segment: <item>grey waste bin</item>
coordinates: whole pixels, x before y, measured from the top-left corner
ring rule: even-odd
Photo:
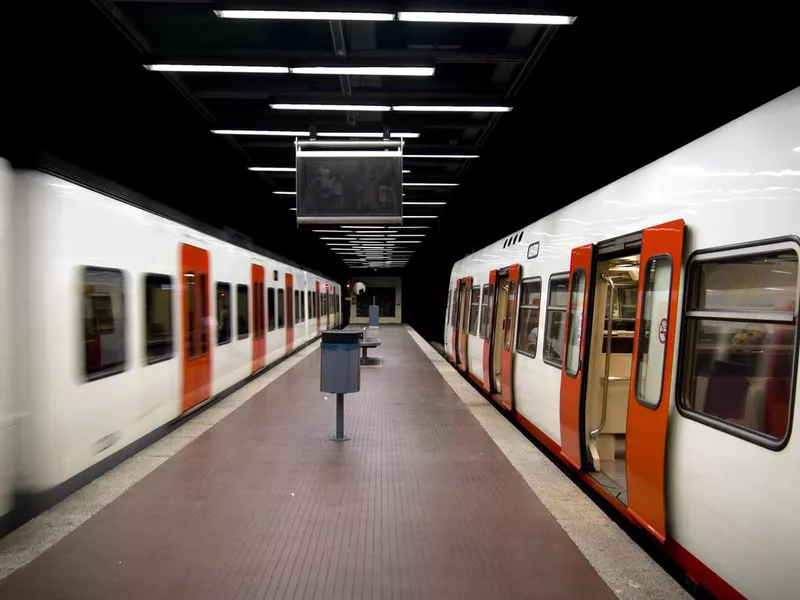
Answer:
[[[336,441],[345,441],[350,437],[344,435],[344,394],[360,391],[360,362],[359,358],[360,340],[359,331],[342,331],[336,330],[322,332],[321,378],[320,383],[321,392],[336,393],[336,433],[330,438]]]
[[[369,327],[379,327],[379,305],[369,305]]]

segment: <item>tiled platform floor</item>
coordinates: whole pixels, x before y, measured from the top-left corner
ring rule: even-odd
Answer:
[[[0,582],[0,598],[202,599],[278,598],[409,599],[613,598],[612,592],[403,327],[381,327],[380,366],[363,368],[361,391],[346,398],[346,429],[353,439],[341,445],[328,440],[334,421],[334,400],[319,392],[319,352],[313,353],[191,443],[47,551]]]

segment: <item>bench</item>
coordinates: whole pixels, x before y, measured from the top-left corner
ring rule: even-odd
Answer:
[[[381,340],[378,338],[371,338],[367,337],[368,327],[364,327],[359,334],[360,341],[360,345],[362,352],[360,362],[362,365],[367,363],[369,359],[367,354],[369,348],[378,348],[381,344]]]

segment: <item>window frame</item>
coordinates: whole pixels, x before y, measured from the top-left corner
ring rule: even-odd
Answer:
[[[479,283],[478,285],[472,285],[470,289],[469,317],[467,330],[469,335],[474,336],[478,336],[478,331],[480,324],[480,313],[482,297],[482,287]],[[472,307],[477,304],[477,310],[475,315],[474,324],[472,317]],[[473,302],[476,288],[478,292],[478,302]],[[473,332],[473,325],[475,326]]]
[[[222,346],[231,343],[233,339],[232,318],[233,315],[231,299],[231,284],[227,282],[216,281],[215,294],[217,329],[217,333],[216,346]],[[219,327],[220,321],[220,304],[219,299],[221,286],[225,286],[227,288],[228,308],[228,337],[225,341],[220,341],[220,331]]]
[[[509,324],[516,325],[516,321],[519,304],[518,302],[519,290],[519,280],[508,278],[509,285],[509,289],[506,301],[506,318]],[[503,331],[503,347],[505,351],[511,351],[516,341],[515,330],[513,334],[510,326]],[[513,315],[509,308],[510,303],[513,303]]]
[[[238,340],[247,339],[250,335],[252,327],[251,328],[250,305],[250,290],[248,284],[236,284],[236,339]],[[240,319],[240,312],[239,299],[241,290],[244,289],[244,296],[246,300],[246,329],[244,333],[241,332],[239,327]]]
[[[568,271],[551,274],[548,279],[547,296],[547,303],[545,313],[545,341],[547,340],[550,322],[549,317],[551,311],[556,311],[565,313],[565,319],[564,324],[566,327],[566,314],[569,304],[569,285],[571,273]],[[550,301],[550,293],[554,279],[565,279],[567,283],[567,303],[563,308],[559,306],[552,308]],[[557,362],[548,359],[544,350],[541,356],[544,363],[562,371],[565,356],[562,356],[562,362]],[[564,334],[566,339],[567,331]]]
[[[489,294],[490,284],[487,283],[482,285],[479,322],[478,337],[483,340],[487,339],[487,335],[489,311]]]
[[[691,301],[693,291],[690,278],[690,268],[694,263],[753,255],[763,254],[782,249],[792,249],[798,256],[798,264],[800,270],[800,236],[782,236],[778,237],[698,250],[690,254],[685,263],[685,276],[680,318],[680,334],[678,340],[677,371],[675,381],[675,406],[681,416],[772,451],[781,451],[787,446],[792,433],[798,370],[798,354],[800,354],[800,319],[798,314],[800,298],[796,298],[794,313],[795,337],[792,359],[793,368],[789,396],[788,422],[783,438],[777,440],[766,435],[694,410],[685,406],[686,380],[687,373],[686,364],[689,346],[687,335],[691,320],[698,315],[692,316]],[[736,320],[747,320],[748,313],[743,310]],[[707,312],[727,312],[710,310]]]
[[[127,274],[123,269],[97,266],[93,265],[81,265],[81,286],[84,290],[81,295],[81,316],[80,321],[83,332],[82,371],[84,382],[88,383],[123,373],[128,369],[128,331],[127,315],[128,301],[126,292],[127,280]],[[85,288],[86,284],[86,277],[89,272],[103,273],[114,273],[119,275],[122,288],[122,338],[123,358],[121,362],[109,368],[96,371],[89,373],[85,349],[87,340],[86,319]],[[97,332],[96,319],[95,314],[95,329],[96,335],[101,336],[106,334]],[[117,322],[114,322],[115,330],[109,333],[116,333]],[[112,302],[112,319],[113,317],[113,300]]]
[[[518,303],[517,326],[517,337],[515,350],[517,354],[521,354],[530,358],[535,359],[538,352],[538,334],[537,336],[536,351],[532,354],[529,352],[520,349],[520,342],[519,338],[521,330],[520,327],[520,321],[523,308],[526,308],[520,303]],[[542,281],[541,276],[533,276],[521,280],[519,287],[518,297],[522,297],[522,288],[527,283],[539,282],[539,293],[540,297],[539,314],[536,325],[538,329],[541,318]]]
[[[663,401],[663,388],[667,359],[666,347],[662,358],[659,401],[654,405],[647,402],[639,392],[640,372],[640,362],[646,342],[645,337],[646,330],[642,325],[644,316],[646,288],[644,286],[645,282],[639,286],[643,288],[641,301],[637,307],[636,322],[640,331],[637,337],[637,352],[633,359],[636,371],[634,386],[634,394],[638,404],[652,410],[657,410]],[[642,272],[649,273],[649,266],[656,261],[667,259],[670,271],[668,288],[669,292],[667,307],[667,322],[669,328],[669,317],[672,307],[673,298],[671,293],[673,280],[674,266],[672,255],[665,253],[649,256],[643,270],[640,265],[640,281]]]
[[[170,275],[161,273],[143,272],[144,294],[144,358],[144,365],[148,366],[172,359],[175,355],[174,314],[174,298],[172,293],[175,289],[174,278]],[[148,335],[147,328],[149,324],[147,318],[148,290],[148,279],[151,277],[168,278],[171,287],[170,294],[170,312],[169,316],[170,326],[170,350],[169,354],[165,354],[157,357],[151,358],[148,353]]]

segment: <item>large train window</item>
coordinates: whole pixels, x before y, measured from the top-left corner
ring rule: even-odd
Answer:
[[[486,339],[489,307],[489,284],[483,284],[482,294],[480,316],[479,335],[482,339]]]
[[[171,358],[174,353],[173,344],[172,313],[173,281],[169,275],[146,274],[144,278],[145,284],[145,358],[146,364],[152,364]]]
[[[672,271],[672,260],[668,255],[652,257],[641,272],[643,279],[643,306],[637,357],[636,397],[640,403],[651,408],[656,408],[661,401],[665,363],[665,349],[667,338],[667,322],[669,311]],[[620,316],[627,319],[623,310],[623,291],[636,288],[619,288]],[[631,318],[636,318],[635,309]],[[611,353],[615,352],[612,345]]]
[[[723,250],[699,254],[690,263],[687,273],[687,296],[682,348],[681,375],[682,386],[679,407],[684,415],[774,449],[782,448],[788,439],[794,392],[797,356],[798,258],[796,245],[791,242],[777,242],[745,249]]]
[[[521,284],[520,295],[521,302],[520,306],[517,345],[517,352],[535,359],[537,352],[541,300],[541,278],[523,280]]]
[[[237,339],[243,339],[248,337],[249,333],[249,313],[248,290],[248,285],[237,284]]]
[[[471,292],[469,320],[469,335],[477,335],[478,331],[478,321],[480,306],[481,294],[481,290],[480,286],[473,286]]]
[[[88,379],[92,380],[116,374],[124,371],[126,361],[125,332],[125,283],[123,271],[116,269],[107,269],[95,267],[85,267],[83,274],[84,342],[85,373]]]
[[[451,320],[450,324],[452,328],[456,328],[458,309],[458,287],[453,292],[451,311]]]
[[[278,316],[278,328],[283,328],[285,325],[285,293],[284,289],[278,289],[277,292]]]
[[[231,311],[230,292],[231,288],[229,283],[219,282],[216,285],[217,326],[217,345],[223,345],[231,342]]]
[[[561,369],[563,360],[562,355],[564,346],[567,297],[569,274],[559,274],[551,276],[548,288],[548,300],[547,304],[543,356],[544,362]]]
[[[269,287],[267,291],[268,323],[268,330],[272,331],[276,328],[275,299],[275,288]]]
[[[572,282],[569,305],[569,321],[568,342],[566,348],[565,371],[567,375],[572,377],[576,376],[580,368],[580,358],[581,338],[583,329],[584,309],[584,297],[586,282],[586,275],[585,271],[581,269],[574,272],[572,276]]]

